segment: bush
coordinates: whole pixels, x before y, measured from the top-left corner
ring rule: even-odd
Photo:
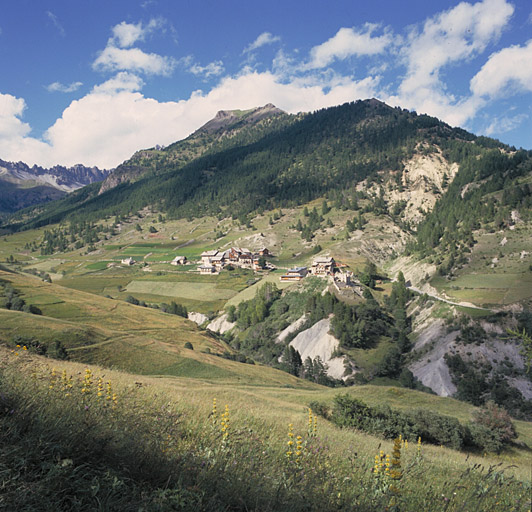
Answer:
[[[189,350],[194,350],[194,348],[191,342],[186,342],[184,346],[184,348],[191,349]]]
[[[492,401],[488,401],[482,408],[475,412],[473,419],[473,425],[484,427],[493,433],[494,437],[498,438],[503,445],[510,443],[512,440],[517,438],[515,427],[508,413],[504,408],[500,407]],[[501,451],[499,449],[493,451]]]
[[[512,439],[517,437],[514,426],[508,414],[493,402],[475,415],[475,422],[467,426],[460,423],[456,418],[439,414],[425,409],[414,409],[406,412],[394,410],[387,406],[372,407],[347,394],[335,395],[332,411],[324,404],[313,402],[310,406],[316,413],[330,420],[338,426],[353,428],[389,439],[393,439],[401,435],[406,439],[414,440],[420,437],[427,443],[446,446],[455,449],[468,448],[499,452]]]

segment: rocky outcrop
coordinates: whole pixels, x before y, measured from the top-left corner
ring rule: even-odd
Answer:
[[[338,379],[343,378],[345,370],[343,357],[333,357],[333,354],[339,346],[339,342],[334,336],[329,333],[330,327],[330,319],[322,319],[310,328],[298,334],[289,344],[299,352],[303,362],[308,357],[313,359],[319,356],[322,362],[327,365],[327,374],[331,377]]]
[[[188,315],[188,319],[194,322],[198,325],[202,325],[210,319],[205,315],[197,312],[189,312]]]
[[[210,331],[217,332],[223,334],[234,328],[236,325],[236,323],[227,321],[227,314],[223,314],[212,321],[207,325],[207,329],[212,330]]]

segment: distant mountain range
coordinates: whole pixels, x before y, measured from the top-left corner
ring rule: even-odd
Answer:
[[[56,166],[48,169],[35,165],[31,167],[22,162],[7,162],[0,159],[0,214],[8,214],[23,208],[63,197],[68,193],[92,183],[102,181],[110,174],[111,170],[101,170],[96,167],[87,167],[80,165],[70,167]]]

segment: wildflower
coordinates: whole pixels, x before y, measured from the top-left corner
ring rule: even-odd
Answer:
[[[55,368],[52,368],[50,375],[50,380],[49,389],[54,389],[57,379],[57,374]]]
[[[214,425],[217,423],[217,409],[216,398],[213,398],[212,412],[211,413],[213,426]]]
[[[381,459],[378,454],[376,455],[375,455],[374,474],[378,475],[380,472]]]
[[[300,458],[302,453],[302,436],[298,435],[296,438],[296,453],[295,451],[296,458],[296,462],[300,462]]]
[[[103,395],[103,381],[101,377],[98,378],[97,389],[97,396],[99,400]]]
[[[421,437],[418,437],[417,446],[417,454],[420,455],[421,451],[421,447],[422,443],[421,441]]]
[[[25,351],[27,351],[28,350],[26,346],[23,346],[22,350]]]
[[[293,429],[293,425],[291,422],[288,426],[289,430],[288,431],[288,440],[287,444],[288,448],[286,454],[287,458],[289,459],[291,458],[293,454],[292,449],[294,443],[293,440],[294,436]]]
[[[229,407],[226,403],[224,413],[222,413],[221,418],[221,425],[222,439],[224,442],[228,439],[229,433]]]
[[[394,444],[392,454],[390,477],[395,480],[399,480],[402,478],[401,461],[401,437],[394,439]]]

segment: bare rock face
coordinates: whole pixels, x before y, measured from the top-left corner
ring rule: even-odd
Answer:
[[[197,325],[201,325],[210,319],[205,315],[201,313],[195,312],[189,312],[187,318],[192,321],[196,323]]]
[[[319,357],[323,363],[327,365],[327,374],[331,377],[339,379],[344,377],[344,357],[331,357],[339,345],[339,342],[333,335],[329,334],[330,326],[329,318],[321,320],[308,329],[298,334],[289,344],[299,352],[303,361],[308,357],[312,359]]]
[[[212,321],[207,325],[207,329],[222,334],[232,329],[236,326],[236,322],[229,322],[227,319],[227,314],[225,313]]]

